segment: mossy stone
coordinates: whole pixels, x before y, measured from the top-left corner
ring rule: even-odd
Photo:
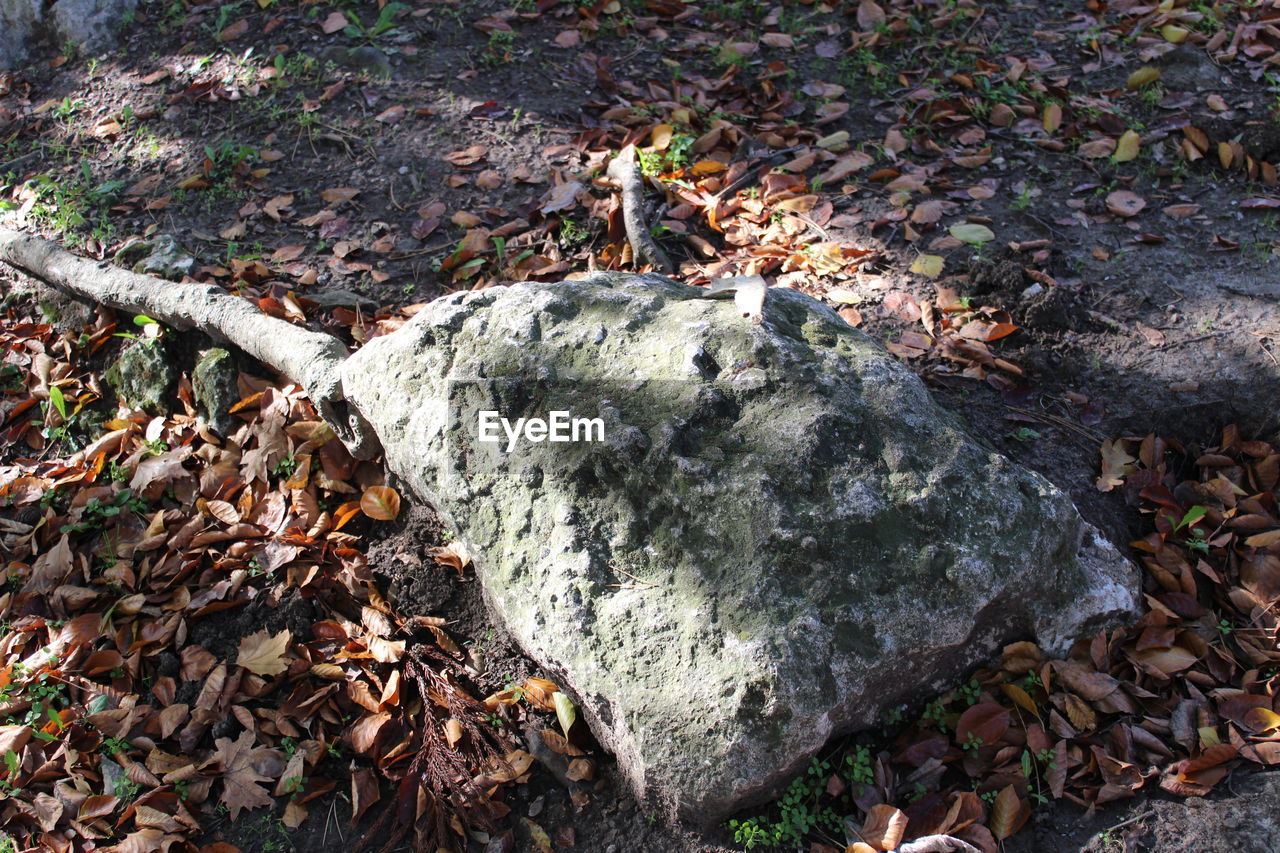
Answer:
[[[237,377],[239,371],[229,350],[214,347],[200,352],[192,372],[192,388],[194,397],[208,423],[221,433],[226,434],[231,426],[232,420],[228,410],[238,401]]]
[[[171,406],[169,395],[176,380],[177,372],[171,361],[166,342],[161,338],[148,341],[131,341],[106,371],[105,378],[119,400],[131,408],[140,409],[154,415],[166,414]]]

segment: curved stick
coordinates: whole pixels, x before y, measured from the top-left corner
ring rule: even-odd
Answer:
[[[668,256],[655,242],[649,232],[643,211],[643,178],[638,167],[634,145],[628,145],[611,160],[606,175],[620,184],[622,192],[622,205],[625,229],[634,254],[638,258],[649,263],[657,270],[668,275],[674,272],[675,268]]]
[[[371,458],[381,451],[379,440],[363,417],[346,402],[341,385],[340,366],[348,354],[346,347],[333,336],[310,331],[267,315],[246,300],[208,284],[175,283],[121,269],[106,261],[97,262],[74,255],[52,242],[0,226],[0,260],[59,289],[109,307],[145,314],[177,329],[196,329],[214,338],[232,344],[302,386],[320,414],[356,458]]]

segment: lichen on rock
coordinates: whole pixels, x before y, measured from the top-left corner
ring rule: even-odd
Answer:
[[[115,256],[116,263],[126,267],[137,273],[154,275],[176,282],[194,270],[196,259],[181,246],[174,236],[166,234],[158,234],[149,239],[136,241],[127,245],[118,251]]]
[[[207,422],[223,434],[228,434],[232,421],[228,410],[238,401],[236,380],[238,372],[234,359],[228,350],[216,347],[204,350],[199,353],[191,375],[193,396]]]
[[[684,818],[705,824],[769,796],[833,735],[875,724],[882,710],[945,687],[1009,640],[1036,635],[1057,648],[1135,607],[1136,570],[1093,539],[1066,494],[967,435],[906,368],[828,308],[796,291],[772,289],[760,325],[743,320],[733,303],[661,277],[607,273],[568,283],[529,283],[446,296],[430,304],[399,330],[368,343],[344,365],[345,392],[382,437],[388,466],[434,506],[467,543],[491,608],[526,650],[579,698],[586,718],[638,793],[658,799]],[[602,441],[582,441],[482,441],[482,411],[515,421],[563,412],[603,426]]]
[[[128,344],[106,372],[105,379],[120,401],[129,407],[158,415],[168,411],[170,404],[167,397],[176,379],[176,372],[163,339],[137,340]]]

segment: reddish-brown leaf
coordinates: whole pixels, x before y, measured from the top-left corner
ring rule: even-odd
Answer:
[[[367,516],[376,520],[387,521],[394,521],[400,512],[400,498],[398,494],[393,488],[386,486],[370,486],[363,494],[360,500],[360,508]]]
[[[970,707],[961,716],[956,727],[956,742],[962,746],[976,742],[988,746],[998,743],[1010,727],[1010,712],[1005,707],[993,702],[984,702]]]
[[[988,827],[997,839],[1002,841],[1015,833],[1025,824],[1031,813],[1030,805],[1019,798],[1014,787],[1011,783],[999,792],[993,807]]]

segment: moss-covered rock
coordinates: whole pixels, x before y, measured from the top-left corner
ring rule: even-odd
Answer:
[[[127,346],[105,374],[106,381],[116,394],[118,399],[129,407],[143,410],[155,415],[166,413],[170,406],[169,394],[176,379],[176,371],[169,357],[168,348],[163,338],[147,341],[134,341]]]
[[[946,687],[1008,640],[1034,635],[1053,648],[1134,606],[1136,572],[1114,549],[1087,530],[1066,494],[965,434],[910,371],[822,304],[791,290],[770,290],[763,324],[752,325],[733,302],[659,277],[599,274],[582,281],[511,286],[449,295],[427,306],[405,326],[364,346],[344,366],[346,393],[382,437],[388,466],[438,508],[471,549],[488,601],[523,647],[578,697],[589,723],[639,792],[656,796],[685,817],[706,824],[772,793],[833,735],[875,724],[882,710]],[[514,421],[558,412],[601,421],[602,441],[481,441],[482,410]]]
[[[227,350],[215,347],[200,352],[191,375],[193,395],[207,422],[224,435],[229,431],[232,421],[229,410],[239,399],[236,381],[238,370],[233,357]]]
[[[137,273],[155,275],[169,280],[178,281],[193,271],[196,259],[184,249],[172,235],[159,234],[147,240],[142,240],[131,243],[120,249],[115,256],[115,262]]]

